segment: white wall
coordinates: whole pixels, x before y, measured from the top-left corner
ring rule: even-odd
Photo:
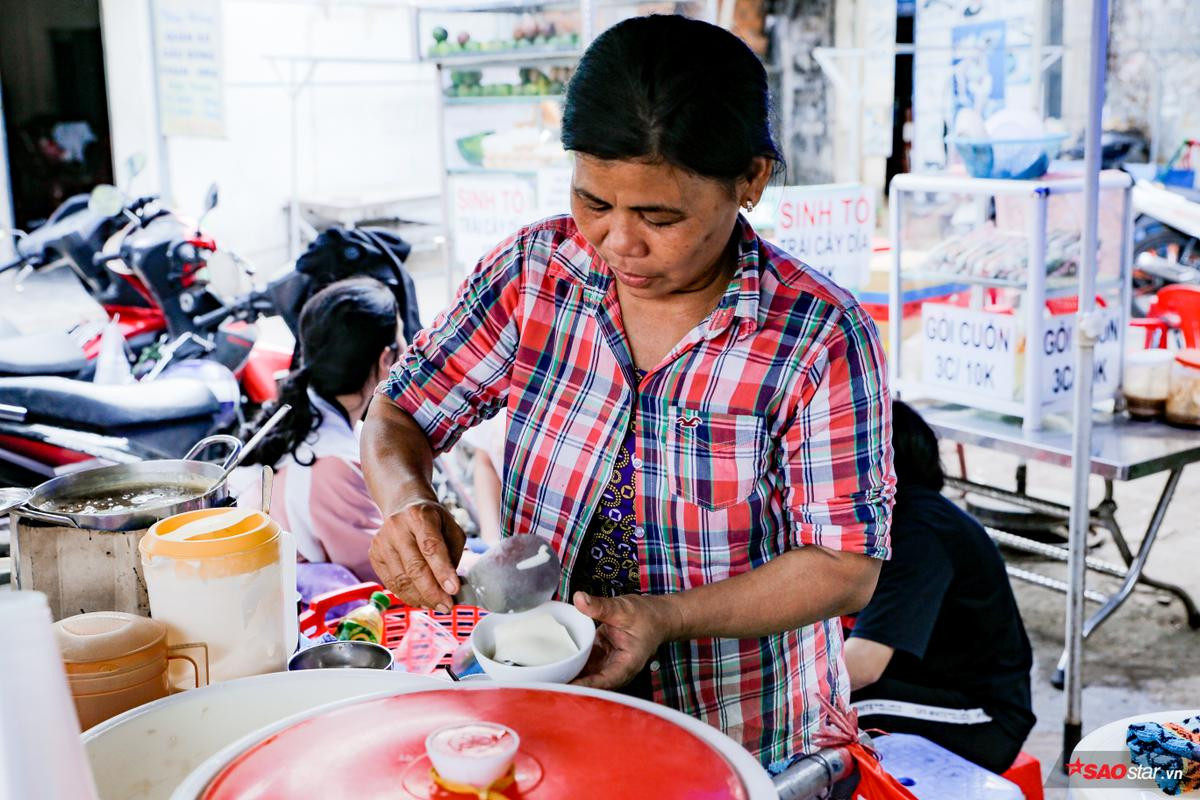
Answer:
[[[308,70],[308,63],[273,60],[269,56],[314,56],[361,59],[413,59],[409,11],[400,6],[354,0],[331,3],[296,0],[222,0],[226,125],[225,139],[170,137],[164,159],[175,204],[189,213],[198,211],[208,184],[219,183],[221,203],[205,225],[221,246],[236,250],[269,272],[286,260],[287,215],[291,173],[290,97],[284,84],[294,68],[297,78]],[[417,191],[436,193],[441,188],[436,155],[436,86],[433,68],[422,64],[352,64],[328,62],[316,66],[310,87],[299,92],[296,105],[300,196],[327,199]],[[139,149],[157,163],[157,124],[153,109],[153,74],[148,0],[102,0],[116,163]],[[137,188],[154,189],[157,179],[148,174]]]

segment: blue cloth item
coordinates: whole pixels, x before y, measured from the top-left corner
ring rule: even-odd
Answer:
[[[1155,768],[1155,782],[1164,793],[1171,796],[1200,789],[1200,717],[1191,717],[1179,723],[1170,722],[1163,724],[1153,722],[1133,723],[1129,725],[1126,739],[1133,764]]]
[[[314,597],[363,582],[343,565],[330,562],[302,562],[297,564],[297,590],[306,606],[310,605]],[[326,614],[326,623],[343,617],[355,608],[366,604],[364,599],[343,604],[332,609]]]

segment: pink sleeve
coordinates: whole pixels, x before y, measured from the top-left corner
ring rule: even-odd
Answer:
[[[338,457],[324,457],[312,464],[311,496],[309,500],[314,532],[324,548],[330,561],[344,565],[363,580],[378,581],[377,576],[369,561],[368,552],[371,541],[382,524],[382,516],[367,490],[360,465]]]

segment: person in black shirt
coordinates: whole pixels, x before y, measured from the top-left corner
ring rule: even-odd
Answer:
[[[898,484],[892,527],[892,559],[884,563],[874,595],[855,621],[843,651],[852,685],[851,703],[858,711],[861,728],[918,734],[992,771],[1003,772],[1012,764],[1035,721],[1030,698],[1031,650],[1001,557],[982,526],[939,493],[944,481],[935,434],[912,408],[898,401],[893,403],[893,448]]]

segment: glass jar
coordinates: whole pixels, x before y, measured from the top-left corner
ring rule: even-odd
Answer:
[[[1126,354],[1122,379],[1122,392],[1126,402],[1129,415],[1136,419],[1154,419],[1164,414],[1169,392],[1172,367],[1175,361],[1175,352],[1159,349],[1137,351]]]
[[[1180,350],[1176,355],[1171,370],[1169,393],[1166,404],[1166,418],[1169,423],[1192,427],[1200,427],[1200,349]]]

